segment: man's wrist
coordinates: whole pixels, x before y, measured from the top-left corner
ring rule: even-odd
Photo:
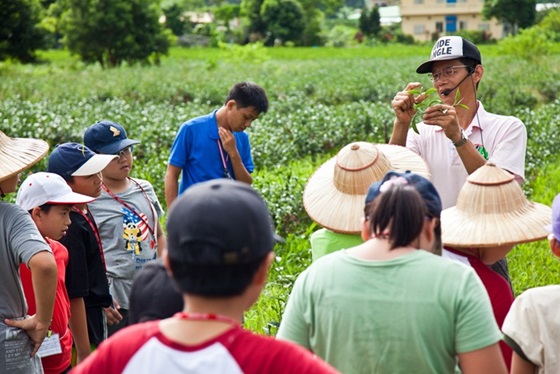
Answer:
[[[460,147],[467,143],[468,140],[464,134],[464,133],[461,129],[460,135],[460,139],[456,141],[453,141],[453,144],[455,147],[456,148]]]

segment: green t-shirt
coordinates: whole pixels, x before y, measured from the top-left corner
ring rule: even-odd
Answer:
[[[488,296],[481,281],[473,270],[463,265],[421,250],[398,258],[384,261],[364,261],[351,256],[345,251],[339,251],[323,257],[314,263],[299,276],[293,287],[277,336],[281,339],[289,340],[309,349],[344,373],[452,373],[455,368],[457,354],[477,350],[497,343],[501,338],[501,333],[495,321]]]
[[[325,228],[323,228],[316,231],[310,236],[310,240],[312,255],[312,260],[315,261],[322,256],[343,249],[351,248],[363,243],[363,241],[360,234],[346,234],[334,232]]]

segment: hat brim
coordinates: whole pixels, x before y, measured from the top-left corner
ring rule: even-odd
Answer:
[[[310,178],[304,191],[303,198],[304,208],[311,219],[323,227],[339,233],[356,234],[361,232],[361,224],[367,191],[362,194],[348,194],[337,189],[334,183],[334,174],[337,158],[334,156],[317,169]],[[408,148],[396,145],[383,144],[374,145],[385,155],[391,165],[391,170],[401,172],[410,171],[430,179],[430,174],[428,167],[422,158]],[[369,184],[377,181],[373,180]]]
[[[511,244],[518,244],[540,240],[547,237],[548,233],[545,227],[551,222],[551,208],[543,204],[528,202],[527,206],[515,212],[479,214],[475,215],[460,210],[455,207],[449,208],[442,211],[441,223],[442,229],[442,240],[445,245],[453,247],[467,247],[478,248],[493,247]]]
[[[54,199],[47,201],[48,204],[62,205],[66,205],[83,204],[91,202],[97,198],[89,196],[73,192],[70,192],[59,196]]]
[[[33,166],[45,156],[49,149],[49,145],[44,141],[39,139],[25,138],[11,138],[0,131],[0,182],[5,180]]]
[[[116,155],[108,155],[96,154],[89,159],[79,168],[70,175],[73,176],[87,176],[99,173],[114,159],[119,157]]]
[[[140,141],[135,140],[126,138],[128,139],[123,139],[113,143],[107,145],[100,148],[96,150],[93,150],[97,153],[110,154],[116,154],[122,150],[128,147],[133,145],[140,144]]]

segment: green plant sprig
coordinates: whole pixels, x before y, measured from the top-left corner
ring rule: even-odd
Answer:
[[[419,133],[417,126],[416,118],[424,114],[427,108],[439,104],[443,104],[442,100],[437,95],[435,98],[431,97],[437,90],[433,87],[423,92],[422,91],[422,87],[418,88],[407,91],[407,93],[424,97],[422,101],[414,104],[414,109],[416,112],[411,121],[411,126],[413,130],[417,133]],[[461,104],[462,99],[460,96],[460,91],[458,88],[455,95],[454,102],[452,106],[456,107],[457,106],[466,109],[470,108],[464,104]]]

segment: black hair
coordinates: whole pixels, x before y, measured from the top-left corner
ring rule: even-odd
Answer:
[[[225,101],[225,104],[231,100],[235,101],[238,109],[250,107],[254,107],[259,113],[266,113],[269,105],[267,96],[265,90],[257,84],[249,82],[239,82],[232,87]]]
[[[46,203],[38,207],[43,212],[48,214],[51,208],[54,204]],[[30,209],[28,212],[31,214],[33,209]]]
[[[369,227],[374,236],[387,235],[392,249],[410,245],[414,240],[418,238],[424,226],[425,218],[428,214],[427,207],[420,194],[413,185],[394,185],[382,193],[373,200],[369,212]],[[383,233],[386,229],[388,233]]]
[[[464,57],[462,58],[460,58],[461,64],[462,63],[467,66],[468,73],[470,74],[474,73],[475,69],[477,65],[481,64],[480,61],[475,60],[475,59]],[[477,82],[476,85],[476,89],[478,89],[479,82]]]
[[[268,254],[260,258],[247,263],[237,264],[189,264],[182,261],[174,261],[170,255],[169,260],[169,264],[172,271],[174,280],[181,292],[210,298],[238,296],[244,292],[253,280],[254,276],[265,258]]]

